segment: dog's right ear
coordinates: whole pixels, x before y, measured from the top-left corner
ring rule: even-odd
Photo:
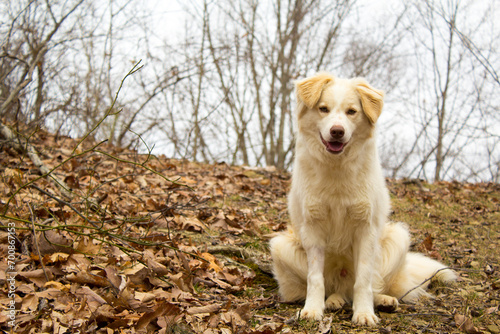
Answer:
[[[334,77],[327,73],[323,73],[312,77],[296,82],[296,91],[297,99],[303,102],[307,108],[312,109],[318,102],[320,98],[324,88],[328,83],[333,82]]]

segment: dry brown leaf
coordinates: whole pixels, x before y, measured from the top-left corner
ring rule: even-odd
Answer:
[[[159,276],[163,276],[168,274],[170,271],[167,267],[160,263],[155,260],[155,257],[151,250],[145,250],[143,254],[143,255],[147,262],[148,268],[152,270],[153,272]]]
[[[499,306],[494,306],[496,307],[491,307],[486,309],[484,312],[485,316],[486,315],[492,314],[498,311],[499,310]]]
[[[217,278],[214,277],[210,279],[220,287],[220,288],[228,290],[232,289],[233,287],[232,285],[225,282]]]
[[[189,300],[189,301],[194,299],[192,294],[188,292],[186,292],[176,287],[171,289],[171,297],[173,301],[184,302]]]
[[[156,295],[152,293],[146,292],[135,291],[134,296],[135,299],[144,304],[149,302],[155,300],[156,296]]]
[[[86,305],[90,310],[91,312],[95,312],[100,306],[106,303],[106,301],[96,293],[88,287],[86,286],[85,286],[78,289],[75,294],[83,299],[83,301],[82,305]]]
[[[119,275],[118,276],[118,271],[116,267],[114,266],[106,266],[105,270],[107,279],[108,279],[113,286],[115,288],[119,291],[120,291],[124,288],[125,284],[125,280],[123,276]]]
[[[209,262],[208,268],[209,270],[212,269],[216,272],[218,272],[222,271],[222,268],[218,265],[218,261],[219,262],[215,256],[209,253],[201,253],[200,255],[201,257]]]
[[[66,275],[66,279],[71,282],[81,284],[86,284],[94,286],[105,287],[107,287],[111,285],[110,281],[104,277],[101,276],[93,273],[83,272],[85,271],[78,271],[80,272],[72,273]]]
[[[433,239],[432,235],[428,234],[425,239],[422,241],[421,245],[423,249],[430,252],[433,248]]]
[[[232,273],[228,272],[223,272],[221,273],[226,281],[233,285],[239,285],[243,283],[244,278],[240,271],[236,269],[235,269],[231,271],[233,272]]]
[[[210,313],[214,313],[220,310],[221,309],[221,305],[219,304],[208,304],[210,305],[201,306],[191,307],[186,310],[188,314],[195,315],[193,314]]]
[[[96,317],[107,319],[118,319],[120,318],[119,315],[118,316],[114,307],[108,304],[104,304],[96,310]]]
[[[178,222],[180,225],[181,229],[189,231],[198,232],[200,232],[206,229],[206,226],[198,219],[194,217],[190,217],[178,216]]]
[[[44,288],[48,289],[52,288],[56,289],[60,291],[69,291],[70,287],[70,285],[69,284],[65,285],[57,281],[50,281],[46,283],[45,282]]]
[[[38,306],[38,297],[34,294],[30,294],[23,297],[22,302],[21,311],[26,312],[33,312],[37,310]]]
[[[192,293],[193,289],[192,284],[189,283],[189,278],[183,272],[179,272],[179,273],[170,276],[170,280],[176,284],[181,290]]]
[[[224,218],[224,220],[220,219],[215,223],[210,226],[213,228],[219,231],[228,231],[233,233],[237,235],[240,235],[242,232],[243,234],[243,229],[233,227],[228,224]]]
[[[76,293],[78,295],[86,296],[88,301],[95,302],[97,302],[99,305],[104,304],[107,302],[100,296],[95,292],[93,290],[86,286],[84,286],[77,290]]]
[[[248,302],[238,306],[234,311],[236,313],[240,316],[240,318],[244,320],[245,321],[249,321],[252,316],[252,310],[253,304]]]
[[[53,306],[54,310],[58,311],[62,311],[66,313],[72,310],[73,310],[75,303],[76,299],[73,294],[64,293],[54,299],[53,304]]]
[[[40,291],[36,293],[39,298],[56,299],[68,294],[64,291],[58,288],[47,288],[46,290]]]
[[[64,178],[64,182],[71,188],[69,189],[79,189],[80,187],[79,179],[73,174],[70,174]]]
[[[59,252],[51,254],[50,255],[48,254],[43,257],[44,264],[50,264],[67,261],[67,260],[70,255],[68,253],[64,253]]]
[[[476,334],[483,333],[477,329],[473,324],[471,319],[470,318],[463,315],[457,313],[454,318],[456,323],[459,328],[460,329],[466,333],[471,334]]]
[[[123,274],[125,274],[130,281],[135,284],[138,285],[142,284],[148,275],[148,270],[146,266],[145,266],[141,263],[136,263],[133,267],[123,270]]]
[[[157,324],[162,328],[168,328],[173,324],[179,321],[180,317],[181,319],[183,315],[181,312],[181,310],[177,305],[166,302],[165,302],[158,308],[163,311],[162,315],[158,317]]]
[[[91,264],[91,261],[83,254],[72,254],[67,260],[66,264],[64,266],[64,271],[69,273],[72,272],[78,272],[88,268]],[[92,254],[96,254],[98,253],[94,253]]]
[[[332,333],[331,324],[332,326],[333,317],[331,316],[327,316],[322,319],[318,327],[317,334],[328,334]]]
[[[248,324],[247,323],[244,319],[242,319],[241,315],[233,310],[230,310],[230,311],[222,313],[221,316],[221,320],[232,327],[233,331],[234,332],[238,331],[239,328],[244,327]]]
[[[38,244],[38,248],[42,255],[55,253],[57,252],[70,254],[74,252],[71,246],[73,241],[71,237],[64,235],[60,232],[50,230],[43,233],[39,233],[37,237]]]
[[[120,294],[121,299],[132,309],[138,312],[146,312],[154,308],[155,304],[155,295],[150,293],[137,291],[133,291],[133,289],[129,288],[125,288]]]
[[[102,245],[102,244],[95,243],[94,240],[91,239],[87,237],[82,237],[79,241],[75,248],[76,249],[84,254],[98,254],[103,252],[104,251]],[[79,254],[77,255],[81,255],[83,254]]]
[[[144,313],[138,321],[135,327],[138,331],[145,328],[149,325],[151,321],[156,320],[157,318],[165,313],[165,306],[166,308],[165,302],[163,303],[158,305],[154,311]]]
[[[46,276],[49,280],[53,280],[54,276],[50,270],[45,269],[37,269],[27,272],[20,272],[17,274],[27,279],[32,282],[39,287],[42,287],[48,282]]]

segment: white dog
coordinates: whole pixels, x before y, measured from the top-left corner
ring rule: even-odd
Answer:
[[[408,252],[410,242],[408,231],[404,224],[388,222],[390,200],[376,149],[375,124],[382,111],[383,103],[383,92],[373,88],[363,79],[339,79],[327,74],[319,74],[296,83],[297,107],[296,116],[297,128],[295,159],[291,190],[289,194],[289,210],[291,221],[288,231],[273,238],[270,244],[274,270],[282,299],[287,302],[305,300],[305,305],[299,316],[310,319],[321,319],[325,309],[339,309],[348,301],[353,303],[353,322],[362,325],[374,325],[379,321],[374,312],[374,305],[397,309],[398,299],[430,277],[444,281],[455,280],[456,274],[442,264],[420,254]],[[403,300],[411,301],[426,293],[427,282],[406,295]]]

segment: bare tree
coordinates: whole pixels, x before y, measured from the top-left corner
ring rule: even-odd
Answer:
[[[0,27],[3,35],[0,74],[1,82],[0,101],[2,105],[0,115],[8,119],[36,123],[58,132],[80,137],[101,124],[91,135],[97,138],[108,139],[111,143],[121,146],[130,146],[138,141],[138,137],[155,131],[159,123],[158,118],[148,113],[148,109],[154,107],[162,94],[183,79],[183,68],[175,73],[169,70],[175,65],[175,59],[163,59],[155,58],[153,47],[143,41],[152,39],[146,26],[152,10],[133,0],[110,0],[102,2],[88,0],[44,1],[23,0],[14,2],[5,0],[2,5],[6,10],[1,14],[3,23]],[[141,59],[146,68],[134,75],[134,80],[128,80],[118,100],[113,111],[107,114],[123,77],[133,65]],[[157,64],[164,68],[151,70]],[[135,47],[137,52],[128,52]]]
[[[392,128],[393,133],[399,133],[399,138],[406,138],[404,145],[407,149],[401,148],[397,163],[393,164],[392,169],[393,176],[404,170],[407,176],[420,177],[437,181],[444,179],[461,179],[471,175],[479,178],[477,171],[486,167],[474,168],[468,162],[477,152],[471,153],[479,143],[493,147],[498,135],[492,128],[495,123],[498,127],[498,119],[492,111],[499,107],[492,92],[499,89],[494,74],[488,66],[493,60],[494,39],[489,40],[479,35],[482,30],[489,27],[493,22],[483,7],[483,16],[477,21],[472,20],[469,13],[478,12],[477,3],[471,2],[449,1],[445,3],[428,0],[414,2],[410,8],[407,18],[413,20],[408,26],[409,33],[405,40],[414,44],[405,46],[413,51],[413,57],[407,57],[408,67],[406,85],[399,88],[400,100],[405,103],[398,107],[403,110],[400,116],[405,124]],[[480,62],[470,49],[471,44],[463,41],[479,40],[485,48],[481,54],[483,58]],[[485,156],[491,154],[484,151],[479,154]],[[488,117],[489,124],[485,124],[485,117]],[[412,133],[413,139],[409,139],[408,133]],[[398,127],[406,129],[398,131]]]
[[[61,31],[65,22],[83,4],[84,0],[68,2],[65,6],[53,5],[49,2],[29,1],[9,2],[5,16],[9,24],[2,26],[2,33],[4,37],[1,58],[0,80],[2,84],[0,115],[8,119],[18,119],[23,122],[39,121],[50,112],[50,107],[45,112],[42,108],[46,98],[46,83],[49,71],[55,71],[57,64],[51,63],[50,55],[57,45],[65,42],[61,37]],[[23,97],[29,94],[34,97],[29,101]],[[36,83],[33,83],[33,78],[36,78]],[[23,102],[29,104],[23,106]]]
[[[210,64],[206,64],[205,76],[211,87],[217,88],[214,100],[209,105],[219,108],[217,115],[223,115],[217,125],[227,124],[226,150],[232,162],[272,165],[284,169],[290,164],[292,153],[292,103],[293,80],[309,73],[330,66],[332,59],[330,55],[335,46],[335,42],[340,33],[343,23],[354,2],[341,0],[327,3],[315,0],[279,0],[271,2],[261,2],[253,0],[236,1],[222,1],[215,3],[205,3],[203,14],[197,16],[204,21],[201,43],[205,43],[210,55]]]

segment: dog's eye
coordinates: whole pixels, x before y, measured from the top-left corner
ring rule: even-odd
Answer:
[[[323,113],[328,113],[329,111],[327,107],[323,106],[321,107],[319,107],[319,111]]]
[[[347,112],[348,115],[352,115],[356,114],[357,111],[353,109],[348,109]]]

